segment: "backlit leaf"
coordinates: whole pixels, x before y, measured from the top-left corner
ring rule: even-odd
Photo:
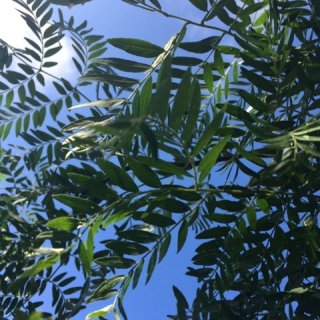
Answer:
[[[49,221],[46,225],[51,228],[58,229],[58,230],[71,231],[75,230],[80,224],[80,221],[77,219],[70,217],[60,217]]]

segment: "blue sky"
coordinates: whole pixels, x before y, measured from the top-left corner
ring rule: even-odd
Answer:
[[[169,40],[172,35],[179,31],[184,22],[173,19],[169,19],[154,12],[150,12],[136,8],[119,0],[95,0],[83,6],[76,6],[71,9],[61,7],[66,21],[73,15],[77,26],[84,20],[88,20],[88,27],[93,27],[95,35],[103,35],[107,38],[122,37],[144,39],[162,46]],[[195,249],[200,243],[189,240],[180,253],[176,255],[177,245],[176,235],[173,235],[170,250],[165,259],[158,265],[148,285],[144,286],[145,276],[141,277],[140,283],[134,291],[128,290],[125,300],[125,309],[130,320],[165,319],[167,314],[175,314],[176,310],[174,297],[171,285],[178,287],[186,296],[191,303],[198,285],[195,278],[184,276],[188,266],[192,266],[191,259]],[[12,5],[12,0],[2,0],[10,13],[0,12],[0,18],[5,20],[6,28],[0,29],[0,37],[12,45],[21,46],[22,36],[28,36],[28,30],[17,14],[14,19],[10,9]],[[200,21],[203,13],[195,8],[187,1],[160,0],[164,10],[173,14]],[[60,67],[56,69],[57,74],[68,79],[74,78],[73,65],[71,61],[72,53],[67,46],[67,39],[62,44],[67,47],[59,53]],[[190,27],[186,36],[187,41],[197,40],[214,35],[212,30]],[[112,299],[107,302],[92,303],[86,310],[77,315],[76,319],[84,319],[89,312],[102,308],[112,303]],[[118,55],[119,51],[108,45],[108,51],[104,54],[108,57]],[[48,303],[51,298],[48,294],[45,299]],[[189,234],[191,239],[194,233],[190,229]],[[11,30],[9,36],[7,30]]]

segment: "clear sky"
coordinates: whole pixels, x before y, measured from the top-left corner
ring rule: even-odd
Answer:
[[[145,276],[142,276],[139,285],[134,291],[128,290],[125,301],[125,307],[129,320],[159,320],[166,319],[166,314],[175,314],[176,310],[174,297],[171,285],[177,286],[192,303],[197,286],[196,279],[185,275],[188,266],[192,266],[191,259],[195,248],[200,244],[189,240],[180,253],[176,255],[177,245],[176,235],[173,235],[170,251],[162,262],[158,265],[148,285],[144,287]],[[71,10],[66,7],[61,7],[66,20],[73,16],[77,25],[84,20],[88,20],[88,26],[94,28],[94,34],[103,35],[107,38],[120,37],[144,39],[162,46],[181,28],[184,22],[166,18],[156,13],[150,12],[136,8],[119,0],[95,0],[83,6],[75,6]],[[12,10],[13,0],[3,0],[0,16],[1,21],[0,37],[11,45],[20,47],[24,36],[29,36],[25,22]],[[203,13],[196,9],[186,0],[160,0],[163,9],[176,15],[200,21]],[[74,74],[74,68],[71,61],[72,51],[68,49],[67,40],[63,40],[62,45],[66,47],[54,59],[58,58],[60,62],[59,67],[54,71],[59,75],[71,80]],[[185,40],[197,40],[214,35],[212,30],[204,30],[197,28],[190,28]],[[87,313],[109,305],[112,301],[93,303],[85,310],[75,317],[78,319],[84,319]],[[120,52],[111,47],[104,56],[114,56]],[[48,303],[51,299],[50,293],[44,297]],[[193,233],[190,229],[189,234],[192,238]]]

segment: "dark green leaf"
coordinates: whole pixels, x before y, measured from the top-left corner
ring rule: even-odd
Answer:
[[[172,63],[173,65],[190,66],[197,66],[201,64],[202,62],[202,60],[198,58],[192,57],[185,57],[175,56],[174,58],[173,56]]]
[[[155,268],[155,266],[157,262],[157,254],[158,252],[156,247],[153,251],[152,255],[151,255],[147,269],[147,273],[146,284],[148,283],[152,275]]]
[[[108,42],[112,45],[131,54],[147,58],[151,58],[156,57],[162,53],[164,51],[163,48],[146,41],[137,39],[121,38],[111,38],[113,39],[108,39]]]
[[[115,201],[119,198],[117,194],[114,190],[110,188],[104,183],[92,177],[74,173],[69,173],[68,175],[72,180],[80,185],[88,191],[91,196],[100,198],[101,199],[106,199],[110,201]]]
[[[208,229],[204,231],[203,231],[196,236],[196,239],[206,239],[219,238],[223,237],[227,235],[231,229],[228,227],[216,227]]]
[[[177,254],[182,249],[187,239],[188,233],[188,227],[189,227],[187,222],[185,218],[182,223],[180,229],[179,227],[178,238],[178,243]]]
[[[107,74],[95,73],[88,73],[88,74],[82,77],[78,78],[78,81],[101,82],[109,84],[113,86],[119,87],[123,88],[130,87],[139,83],[139,81],[135,79],[120,76]]]
[[[189,0],[195,7],[205,12],[207,11],[207,0]]]
[[[217,48],[214,53],[214,64],[219,73],[223,76],[224,76],[224,64],[222,56],[219,50]]]
[[[122,71],[129,72],[144,72],[150,69],[152,67],[149,65],[145,64],[125,59],[115,58],[105,58],[101,59],[96,59],[92,61],[92,63],[96,63],[104,65],[108,65]]]
[[[102,158],[98,158],[98,164],[103,171],[105,172],[111,183],[116,185],[127,191],[134,192],[138,192],[139,190],[137,186],[134,182],[132,178],[122,169],[111,162],[103,159]]]
[[[155,160],[159,159],[158,158],[158,143],[156,137],[153,132],[149,127],[147,123],[143,121],[140,125],[139,127],[141,131],[143,136],[149,144],[149,147],[151,151],[152,157]]]
[[[186,204],[185,203],[175,199],[171,198],[166,198],[165,200],[161,201],[153,201],[152,204],[153,205],[158,207],[164,210],[175,213],[184,213],[189,211],[190,209],[190,207]]]
[[[178,131],[180,128],[183,117],[188,108],[189,103],[190,99],[190,93],[189,95],[191,84],[191,68],[188,68],[184,74],[179,85],[174,101],[170,116],[169,117],[169,125],[174,131]]]
[[[253,85],[261,89],[272,93],[276,93],[276,90],[274,86],[271,81],[269,81],[263,77],[251,71],[246,69],[243,67],[241,67],[241,71],[243,76],[249,80]]]
[[[95,262],[100,265],[110,267],[110,268],[125,269],[132,267],[135,263],[135,261],[131,259],[125,258],[118,256],[110,256],[112,257],[108,257],[100,258],[96,259]]]
[[[139,281],[144,264],[144,260],[142,260],[139,264],[135,271],[133,278],[132,285],[132,289],[135,289]]]
[[[145,164],[139,161],[134,160],[132,157],[127,157],[128,164],[130,168],[136,177],[142,182],[148,186],[155,188],[161,188],[161,182],[158,176]]]
[[[212,221],[214,221],[220,223],[226,223],[226,224],[234,222],[238,219],[236,215],[229,213],[231,214],[220,214],[210,213],[207,215],[205,215],[206,218]]]
[[[159,227],[167,227],[175,224],[175,221],[172,219],[168,217],[157,213],[151,212],[135,212],[133,216],[134,218],[142,221],[148,224],[153,225]]]
[[[141,230],[129,230],[125,231],[119,231],[117,234],[121,237],[130,240],[140,243],[149,243],[157,241],[160,237],[156,234],[149,232]]]
[[[143,163],[151,167],[162,171],[168,173],[180,175],[191,176],[187,171],[180,167],[173,164],[160,159],[156,159],[148,157],[142,156],[138,156],[137,159]]]
[[[231,136],[227,135],[209,150],[205,155],[201,161],[199,165],[200,176],[199,180],[200,182],[204,180],[210,173],[218,158],[226,145],[229,141]]]
[[[200,41],[194,42],[185,42],[180,44],[180,48],[187,51],[195,53],[206,53],[210,51],[220,42],[221,38],[222,37],[215,36],[211,36],[213,37],[206,38]]]
[[[171,64],[171,55],[168,55],[162,64],[159,73],[157,81],[156,93],[153,95],[147,110],[152,116],[158,115],[162,121],[165,121],[168,111],[168,101],[170,97],[170,93],[172,85],[171,78],[171,71],[172,73]]]
[[[129,241],[108,240],[106,241],[102,241],[103,244],[109,249],[110,249],[116,253],[122,255],[122,254],[135,255],[139,255],[145,253],[149,250],[146,246],[141,245],[141,244]]]
[[[226,106],[221,109],[221,110],[214,118],[213,120],[207,127],[200,138],[197,142],[192,152],[192,155],[195,156],[199,154],[202,150],[209,142],[210,140],[221,125],[221,123],[223,119],[226,108]]]
[[[89,200],[83,199],[78,197],[62,194],[59,194],[52,196],[60,202],[78,212],[91,214],[100,212],[102,208],[95,203]]]
[[[44,54],[44,58],[47,58],[54,55],[59,52],[62,48],[63,47],[60,46],[46,50]]]

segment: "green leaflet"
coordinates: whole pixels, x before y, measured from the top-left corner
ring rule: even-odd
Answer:
[[[197,79],[195,79],[192,85],[193,90],[191,91],[192,95],[187,115],[187,117],[184,128],[182,134],[182,138],[188,145],[190,142],[190,140],[192,136],[194,128],[198,119],[199,114],[199,110],[201,106],[201,94],[200,87],[199,83]],[[212,76],[212,72],[211,70],[211,74]]]
[[[258,111],[263,112],[268,112],[270,109],[270,107],[254,95],[249,93],[248,91],[242,90],[237,90],[238,93],[249,105],[250,106]]]
[[[156,247],[153,251],[152,255],[151,255],[147,269],[147,273],[146,284],[148,283],[152,275],[155,268],[155,266],[157,262],[157,257],[158,251]]]
[[[149,144],[149,147],[151,151],[152,157],[152,159],[157,160],[158,160],[158,143],[156,137],[154,133],[146,122],[142,121],[140,124],[139,128],[141,131],[142,135],[146,140]],[[161,186],[161,182],[159,180],[160,184]]]
[[[121,38],[111,38],[113,39],[108,39],[108,42],[115,47],[122,50],[134,55],[147,58],[153,58],[159,55],[163,52],[164,52],[164,49],[158,46],[146,41],[137,39]]]
[[[157,201],[159,200],[152,201],[151,205],[157,207],[158,207],[164,210],[175,213],[184,213],[189,211],[190,209],[190,207],[188,205],[181,201],[171,198],[166,198],[165,200]]]
[[[128,99],[114,98],[116,99],[99,100],[82,104],[76,105],[71,107],[70,110],[84,107],[98,107],[109,108],[118,106],[124,104],[127,100]]]
[[[258,156],[254,154],[243,149],[240,145],[234,144],[235,149],[240,153],[243,157],[244,158],[254,163],[260,165],[258,166],[266,167],[266,165],[265,161]]]
[[[100,198],[101,199],[106,199],[110,201],[115,201],[118,199],[118,195],[114,190],[110,188],[104,183],[92,177],[87,176],[75,173],[68,173],[69,176],[72,180],[80,185],[87,190],[91,196]]]
[[[230,1],[231,0],[221,0],[216,2],[215,2],[213,6],[213,10],[207,15],[205,20],[208,21],[212,19],[216,16],[219,16],[220,20],[221,19],[220,15],[223,10],[224,12],[224,7],[226,7]]]
[[[54,198],[60,202],[68,206],[74,210],[78,212],[84,213],[91,214],[97,213],[101,211],[101,207],[95,203],[89,200],[83,199],[78,197],[62,194],[56,194],[58,195],[53,195],[53,199]]]
[[[201,182],[208,176],[216,162],[220,154],[230,139],[231,135],[227,135],[215,145],[212,148],[212,149],[207,152],[201,161],[199,165],[200,176],[199,181],[200,182]]]
[[[136,177],[142,182],[148,186],[155,188],[161,188],[161,182],[158,176],[146,165],[145,164],[135,160],[131,157],[127,157],[128,164],[130,168]]]
[[[235,222],[237,220],[237,216],[232,214],[220,214],[210,213],[207,215],[205,215],[206,218],[212,221],[214,221],[220,223],[226,223],[226,224]]]
[[[230,227],[215,227],[203,231],[197,235],[196,234],[196,239],[207,239],[218,238],[223,237],[227,235],[231,229]]]
[[[219,50],[217,48],[214,53],[214,64],[219,73],[223,76],[224,76],[224,64],[222,56]]]
[[[106,257],[95,259],[95,262],[100,265],[110,267],[110,268],[125,269],[132,267],[135,263],[135,261],[131,259],[118,256],[112,256],[110,257]]]
[[[166,255],[170,246],[171,240],[171,235],[169,232],[167,235],[161,244],[160,243],[159,258],[158,263],[160,263]]]
[[[106,295],[108,295],[115,292],[116,291],[112,290],[114,287],[125,279],[125,276],[121,275],[117,276],[115,276],[105,280],[106,281],[103,281],[93,293],[91,296],[88,301],[89,303],[94,301],[107,299],[106,298]]]
[[[36,237],[36,239],[49,239],[55,241],[67,242],[72,240],[77,237],[76,236],[74,233],[63,231],[54,230],[50,231],[46,231],[39,233]]]
[[[90,255],[87,249],[82,241],[80,239],[79,244],[79,256],[83,267],[86,273],[89,275],[91,274],[92,257],[92,253],[90,257]]]
[[[189,0],[190,2],[191,3],[197,8],[200,10],[204,11],[205,13],[207,10],[207,0]]]
[[[216,36],[212,36],[204,39],[200,41],[192,42],[187,42],[181,43],[179,47],[184,50],[195,53],[206,53],[210,51],[220,42],[221,38],[221,37]]]
[[[100,124],[104,124],[111,120],[111,116],[107,116],[103,117],[90,117],[84,118],[77,120],[74,121],[61,128],[61,131],[70,132],[68,131],[78,130],[82,130],[94,125]]]
[[[150,0],[150,2],[160,10],[161,10],[161,6],[159,2],[157,1],[159,0]]]
[[[90,313],[86,316],[86,320],[103,317],[107,315],[113,310],[114,310],[114,305],[112,304],[105,307],[103,308],[92,312]],[[115,291],[114,289],[112,292],[112,295],[108,294],[109,295],[103,295],[103,297],[99,297],[99,299],[94,300],[90,300],[90,302],[103,299],[104,300],[108,298],[117,293],[116,289]],[[89,303],[89,300],[88,301]]]
[[[186,219],[184,219],[179,229],[178,234],[178,239],[177,252],[178,254],[183,247],[187,239],[188,233],[188,227],[189,229],[188,223]]]
[[[213,120],[206,129],[200,138],[197,142],[192,152],[192,156],[197,156],[202,150],[209,142],[220,127],[226,110],[228,105],[224,105],[220,112],[216,115],[215,116]]]
[[[252,230],[254,230],[256,229],[257,221],[257,217],[256,212],[253,206],[251,205],[247,207],[247,211],[246,212],[248,221],[250,226]]]
[[[117,166],[111,162],[103,159],[102,158],[98,158],[97,162],[100,167],[105,173],[109,178],[111,183],[118,186],[123,189],[127,191],[134,192],[138,192],[139,190],[137,186],[131,177],[127,174],[125,170]]]
[[[263,77],[253,72],[248,70],[243,67],[241,67],[241,71],[243,76],[249,80],[253,85],[261,89],[272,93],[276,93],[276,90],[273,84],[269,81]]]
[[[118,235],[123,238],[140,243],[149,243],[157,241],[160,237],[159,235],[149,232],[141,230],[128,230],[124,231],[121,231],[117,232]]]
[[[134,273],[132,284],[132,289],[135,289],[139,281],[144,264],[144,260],[142,260],[139,264]]]
[[[140,99],[139,116],[146,116],[147,114],[147,108],[151,100],[152,96],[152,78],[153,77],[149,76],[141,90],[140,95]]]
[[[202,62],[202,60],[198,58],[193,57],[175,56],[174,56],[172,60],[172,64],[174,65],[189,66],[197,66],[201,64]]]
[[[111,85],[114,86],[124,88],[130,87],[139,83],[139,81],[135,79],[120,76],[107,74],[106,73],[100,74],[102,73],[89,73],[86,75],[78,78],[77,80],[79,81],[100,82],[106,83]]]
[[[60,258],[60,255],[56,254],[58,255],[50,256],[49,257],[38,261],[33,265],[30,267],[25,269],[25,270],[20,276],[21,278],[25,278],[36,275],[37,274],[42,271],[42,270],[47,269],[54,265]]]
[[[6,98],[6,107],[9,108],[10,108],[11,105],[13,101],[14,97],[14,92],[15,91],[11,90],[7,93]]]
[[[68,231],[72,231],[76,229],[80,224],[80,221],[77,219],[70,217],[58,217],[60,218],[56,218],[50,221],[46,224],[48,227],[60,230]]]
[[[102,241],[101,243],[105,245],[108,249],[110,249],[118,254],[123,255],[121,254],[136,255],[140,255],[146,253],[149,249],[145,246],[135,242],[127,241],[112,240],[108,240],[106,241]]]
[[[180,306],[185,309],[189,309],[189,306],[187,301],[185,297],[182,293],[177,287],[173,286],[173,290],[175,297],[177,300],[178,305],[182,305]],[[187,320],[187,317],[186,318]]]
[[[159,227],[168,227],[175,224],[175,221],[172,219],[168,217],[161,214],[156,213],[152,212],[137,212],[133,214],[133,218],[136,219],[140,220],[148,224],[153,225]]]
[[[143,163],[144,163],[150,167],[157,169],[170,174],[177,175],[191,176],[184,168],[177,166],[173,164],[160,159],[157,159],[144,156],[137,156],[137,159]]]
[[[155,94],[153,95],[148,107],[148,112],[153,116],[158,115],[163,122],[166,119],[169,107],[168,106],[168,102],[170,97],[171,87],[172,86],[171,81],[171,55],[168,55],[162,64],[159,73],[157,81],[157,86]]]
[[[177,93],[176,93],[173,105],[171,112],[169,115],[169,125],[173,130],[178,131],[180,128],[181,123],[184,115],[188,108],[190,96],[191,78],[191,68],[189,67],[185,72],[179,85],[179,87]]]
[[[143,72],[147,71],[152,67],[149,65],[130,60],[118,58],[99,58],[101,59],[96,59],[91,62],[104,65],[108,65],[122,71],[129,72]]]
[[[220,208],[228,212],[239,212],[243,211],[246,207],[246,206],[243,202],[239,201],[222,200],[215,202],[216,207]]]

